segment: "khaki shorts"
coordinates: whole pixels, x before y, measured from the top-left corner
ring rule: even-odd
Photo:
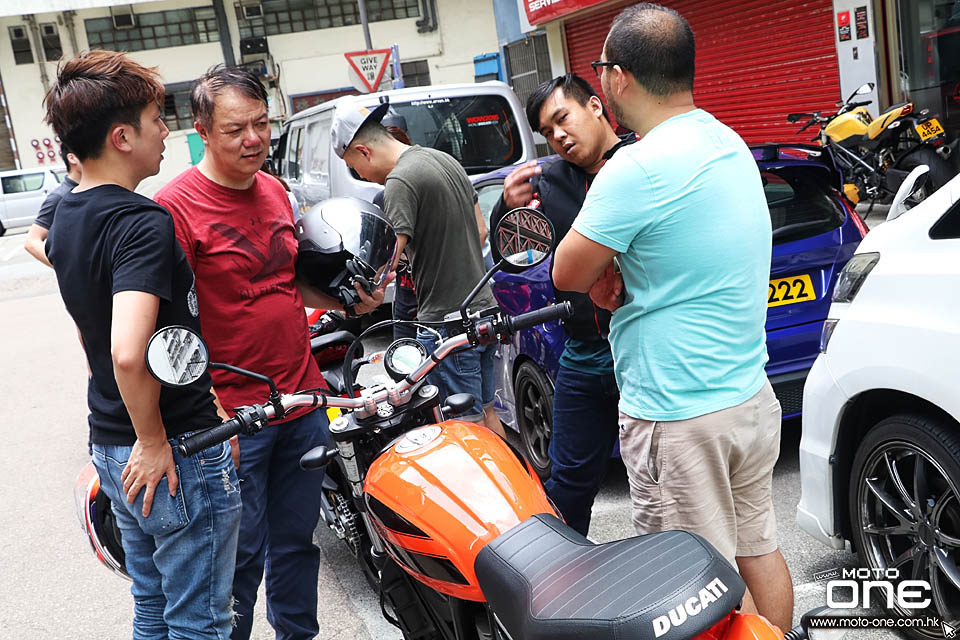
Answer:
[[[710,542],[732,563],[736,557],[760,556],[777,550],[776,523],[772,499],[772,472],[779,455],[781,408],[768,381],[758,394],[738,406],[683,421],[653,422],[620,414],[620,435],[621,455],[628,472],[635,529],[641,534],[674,529],[695,532]]]

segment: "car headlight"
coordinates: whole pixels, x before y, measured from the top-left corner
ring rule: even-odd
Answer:
[[[832,302],[847,303],[852,302],[868,275],[877,263],[880,257],[880,253],[865,253],[854,255],[845,265],[840,274],[833,293]]]

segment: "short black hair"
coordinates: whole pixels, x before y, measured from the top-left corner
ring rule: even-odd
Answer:
[[[68,173],[70,172],[71,168],[68,158],[68,154],[73,153],[66,144],[61,144],[60,151],[60,155],[61,159],[65,166]]]
[[[203,125],[209,127],[212,123],[216,97],[226,88],[233,88],[239,91],[244,96],[261,101],[265,107],[268,103],[267,92],[256,74],[248,68],[240,66],[225,66],[221,64],[211,68],[195,82],[191,92],[191,107],[194,118]]]
[[[526,105],[526,114],[531,127],[536,131],[540,131],[540,112],[545,102],[558,88],[562,89],[564,96],[575,100],[580,106],[585,106],[591,97],[599,97],[591,85],[579,75],[572,73],[568,73],[541,84],[529,95]],[[609,123],[610,119],[606,107],[601,100],[603,107],[603,114]]]
[[[695,71],[695,41],[693,32],[686,20],[675,10],[652,3],[639,3],[625,9],[614,19],[605,44],[606,58],[631,73],[640,86],[652,95],[660,97],[684,91],[692,91]]]

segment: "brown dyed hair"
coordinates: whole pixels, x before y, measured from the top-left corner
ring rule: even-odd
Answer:
[[[388,133],[396,139],[404,144],[412,146],[413,144],[404,130],[396,126],[391,125],[387,125],[384,127]]]
[[[60,64],[56,82],[44,99],[46,113],[45,120],[80,161],[98,157],[103,150],[108,132],[116,124],[127,124],[139,131],[141,113],[152,101],[162,107],[165,92],[156,68],[147,68],[135,62],[122,53],[100,50],[91,50]]]

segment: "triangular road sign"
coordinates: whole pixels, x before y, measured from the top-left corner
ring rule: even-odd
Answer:
[[[389,63],[391,49],[372,50],[349,52],[344,54],[350,69],[358,76],[362,84],[353,83],[360,92],[376,92],[382,80]]]

